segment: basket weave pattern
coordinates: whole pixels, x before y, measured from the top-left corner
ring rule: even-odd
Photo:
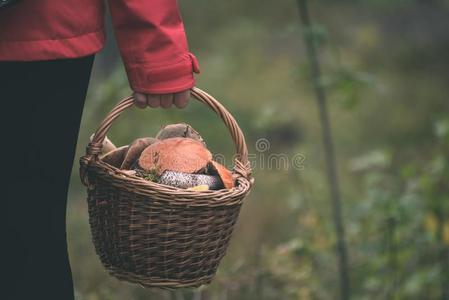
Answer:
[[[218,101],[199,89],[193,87],[192,95],[215,111],[221,118],[229,130],[236,146],[237,157],[235,161],[234,170],[237,178],[236,187],[230,190],[206,191],[191,191],[146,181],[138,177],[125,174],[118,169],[101,161],[98,157],[103,140],[113,121],[119,116],[121,112],[133,104],[133,97],[122,100],[103,121],[87,149],[87,154],[80,159],[80,173],[82,181],[88,188],[89,222],[96,251],[105,268],[115,277],[147,287],[179,288],[184,287],[196,287],[210,282],[215,274],[219,263],[225,253],[244,198],[248,193],[252,183],[245,141],[243,135],[234,119]]]

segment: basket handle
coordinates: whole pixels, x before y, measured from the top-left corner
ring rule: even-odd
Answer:
[[[222,119],[230,133],[235,146],[236,155],[234,168],[237,173],[250,180],[251,172],[250,165],[248,161],[248,152],[244,136],[235,119],[223,105],[217,100],[207,93],[196,87],[191,88],[191,95],[197,100],[208,106],[211,109]],[[130,96],[120,101],[109,113],[102,122],[96,131],[92,140],[88,145],[86,149],[86,156],[96,159],[101,152],[104,139],[114,120],[116,120],[124,110],[134,105],[134,97]]]

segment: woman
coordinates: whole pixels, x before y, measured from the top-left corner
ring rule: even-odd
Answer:
[[[2,240],[1,270],[3,277],[2,299],[41,299],[69,300],[74,298],[67,252],[65,226],[66,196],[83,106],[94,56],[103,47],[105,38],[103,20],[105,8],[102,0],[17,0],[14,5],[0,9],[0,93],[3,116],[1,122],[3,170],[6,175],[3,181]],[[189,52],[182,21],[178,9],[176,0],[108,0],[116,36],[131,88],[135,92],[136,106],[143,108],[147,106],[168,108],[174,104],[179,109],[188,103],[189,90],[194,84],[193,72],[199,73],[196,58]]]

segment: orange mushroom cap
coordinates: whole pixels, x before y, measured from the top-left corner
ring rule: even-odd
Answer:
[[[202,142],[189,138],[170,138],[153,143],[142,152],[138,162],[139,167],[148,172],[155,170],[158,175],[160,175],[167,170],[189,173],[197,173],[206,167],[209,162],[212,158],[212,155]]]
[[[226,189],[230,189],[234,187],[234,180],[231,171],[229,170],[224,166],[217,162],[211,160],[210,164],[211,168],[218,174],[222,181],[224,186]]]

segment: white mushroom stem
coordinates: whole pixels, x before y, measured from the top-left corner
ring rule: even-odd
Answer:
[[[105,154],[110,152],[118,148],[111,142],[107,136],[106,136],[103,142],[102,149],[102,154]],[[94,134],[92,134],[89,139],[91,141],[93,140]]]

